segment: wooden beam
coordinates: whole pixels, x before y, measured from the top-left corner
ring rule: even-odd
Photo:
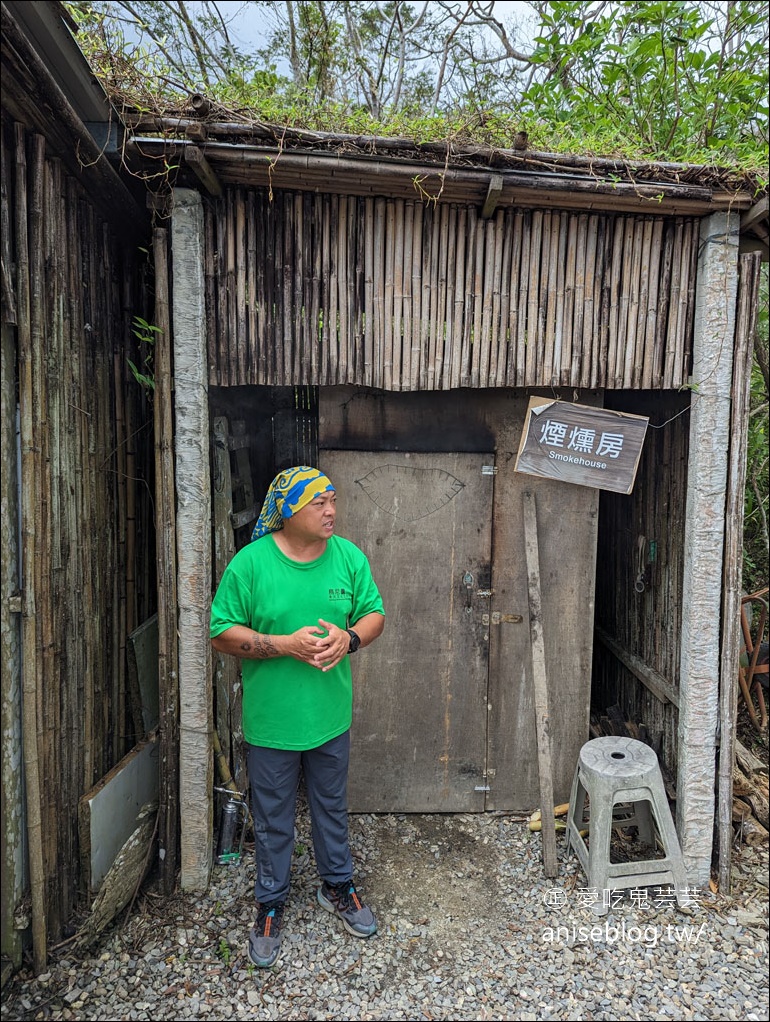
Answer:
[[[544,872],[547,877],[556,877],[558,872],[556,848],[552,769],[551,760],[551,735],[543,627],[536,507],[534,494],[526,491],[523,495],[525,544],[528,579],[530,626],[538,757],[542,827]]]
[[[675,687],[662,675],[643,661],[639,656],[626,649],[600,627],[596,625],[595,630],[596,636],[608,650],[614,654],[617,659],[663,703],[672,703],[679,706],[679,694]]]
[[[503,190],[503,177],[499,174],[495,174],[490,178],[486,197],[481,215],[483,219],[487,219],[491,217],[496,208]]]
[[[185,129],[185,135],[190,141],[197,142],[205,142],[208,137],[208,131],[206,125],[202,122],[197,121],[187,122]]]
[[[200,148],[194,145],[188,145],[184,151],[185,161],[191,168],[209,193],[215,197],[220,197],[222,193],[222,187],[213,169]]]
[[[768,217],[769,203],[768,195],[764,197],[755,203],[752,207],[742,214],[740,223],[741,231],[745,231],[749,227],[759,221]]]

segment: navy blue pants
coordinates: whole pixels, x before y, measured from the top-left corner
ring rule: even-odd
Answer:
[[[281,750],[248,744],[248,766],[255,831],[255,850],[256,866],[255,899],[259,904],[285,900],[289,890],[291,865],[294,843],[296,802],[300,771],[303,770],[311,819],[314,851],[319,875],[329,883],[339,883],[352,877],[352,864],[348,832],[347,783],[351,734],[347,732],[314,749],[302,751]]]

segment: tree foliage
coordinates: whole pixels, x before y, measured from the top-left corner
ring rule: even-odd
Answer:
[[[766,168],[768,140],[767,54],[768,46],[768,3],[737,0],[715,3],[668,0],[616,3],[533,2],[519,5],[528,16],[524,28],[496,17],[494,2],[437,0],[422,3],[331,0],[275,0],[241,4],[241,11],[254,6],[263,29],[262,47],[246,52],[215,2],[82,2],[67,4],[80,26],[80,41],[93,65],[112,88],[145,105],[180,103],[190,91],[203,92],[226,107],[252,112],[254,118],[316,129],[436,137],[464,136],[499,146],[509,145],[516,130],[526,129],[535,148],[672,161],[736,163],[752,169]]]
[[[516,5],[527,17],[519,24],[501,19],[492,0],[439,0],[411,3],[400,0],[270,0],[240,4],[240,15],[253,7],[263,29],[261,45],[252,51],[242,46],[217,2],[186,3],[181,0],[81,2],[65,4],[79,27],[78,42],[114,100],[139,109],[178,109],[199,91],[228,111],[262,121],[320,130],[377,135],[405,135],[419,142],[462,138],[509,149],[517,132],[527,130],[531,148],[656,161],[728,165],[751,172],[766,185],[768,169],[768,3],[749,0],[631,0],[627,2],[542,0]],[[768,568],[768,285],[765,265],[752,386],[745,515],[745,587],[753,591],[766,584]]]

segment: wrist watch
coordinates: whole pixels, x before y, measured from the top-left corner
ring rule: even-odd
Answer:
[[[350,643],[348,653],[351,654],[355,652],[359,649],[361,641],[360,636],[356,632],[351,629],[346,629],[350,637]]]

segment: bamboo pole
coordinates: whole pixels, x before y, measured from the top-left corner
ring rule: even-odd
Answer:
[[[355,280],[350,284],[353,321],[351,328],[353,332],[351,366],[351,373],[354,380],[359,381],[363,378],[364,322],[364,305],[365,247],[365,237],[363,228],[365,215],[363,200],[357,198],[352,201],[349,217],[352,258],[355,264]]]
[[[536,385],[538,381],[537,367],[539,352],[538,348],[539,340],[538,332],[539,322],[540,271],[542,252],[542,231],[543,215],[541,210],[532,211],[529,265],[528,299],[527,304],[527,335],[525,385]]]
[[[364,217],[365,241],[364,302],[364,335],[365,363],[364,384],[373,387],[374,377],[375,342],[374,325],[375,315],[374,292],[375,260],[375,208],[373,199],[365,198]]]
[[[438,257],[435,261],[436,285],[432,290],[432,297],[435,304],[435,311],[432,317],[431,340],[432,353],[431,362],[433,369],[433,389],[441,389],[443,377],[445,360],[444,344],[447,315],[448,270],[449,219],[451,210],[449,205],[443,203],[440,209],[440,216],[436,218],[436,227],[438,234]]]
[[[455,349],[459,346],[455,338],[454,323],[455,315],[458,225],[459,210],[456,204],[452,204],[449,209],[446,264],[446,300],[444,308],[444,350],[441,382],[443,389],[450,389],[453,385],[453,378],[455,371]]]
[[[509,323],[511,300],[510,284],[512,251],[514,242],[512,227],[513,218],[512,211],[509,207],[504,212],[501,225],[502,237],[502,261],[500,269],[500,300],[497,374],[495,380],[495,386],[503,388],[506,384],[511,347]]]
[[[294,227],[293,235],[292,282],[292,305],[291,309],[292,337],[291,348],[292,352],[291,375],[286,383],[290,385],[307,382],[304,371],[306,347],[306,327],[305,282],[306,275],[305,252],[305,223],[303,203],[304,196],[302,192],[293,193],[292,212]]]
[[[551,336],[550,345],[546,362],[550,367],[550,384],[557,386],[561,378],[561,368],[564,334],[565,288],[567,258],[567,240],[569,229],[569,217],[565,211],[553,217],[554,239],[552,246],[552,262],[555,266],[551,284],[554,295],[554,308],[551,314],[552,324],[549,330]]]
[[[400,385],[400,389],[406,390],[410,389],[413,334],[415,326],[413,313],[414,291],[413,263],[414,257],[414,202],[409,200],[405,202],[403,231],[404,239],[404,250],[403,263],[404,267],[403,282],[403,329],[402,352],[402,367]]]
[[[563,335],[559,363],[559,382],[567,384],[571,370],[572,358],[572,353],[576,300],[576,285],[579,217],[576,213],[568,213],[567,244],[564,290]]]
[[[253,227],[253,252],[254,264],[251,270],[255,289],[253,299],[255,308],[256,328],[254,340],[254,382],[263,385],[268,381],[268,347],[273,347],[270,342],[271,336],[268,329],[268,307],[272,305],[272,294],[268,302],[266,278],[268,267],[267,246],[268,228],[264,192],[252,192],[254,202],[250,212],[254,219]]]
[[[575,288],[571,346],[571,355],[569,373],[567,379],[561,382],[574,386],[580,386],[580,367],[584,356],[583,347],[583,338],[585,309],[588,215],[582,213],[578,216]]]
[[[438,329],[439,275],[440,241],[440,223],[445,205],[440,207],[434,206],[431,211],[431,233],[429,250],[430,254],[427,270],[423,279],[424,291],[423,314],[426,318],[425,355],[426,374],[422,381],[424,389],[435,390],[436,368],[436,352]]]
[[[253,190],[249,190],[246,195],[246,240],[245,244],[246,258],[246,299],[247,303],[246,316],[247,348],[247,382],[252,385],[260,383],[260,354],[259,331],[260,307],[258,281],[257,231],[256,208],[256,196]],[[207,307],[207,327],[208,325],[208,305]],[[204,208],[204,219],[207,214]],[[208,272],[204,265],[204,273]]]
[[[217,319],[216,311],[217,290],[215,268],[215,214],[209,205],[205,210],[205,276],[208,356],[209,378],[210,385],[215,386],[219,385],[221,370],[218,355]]]
[[[419,388],[423,390],[428,389],[433,367],[430,360],[430,339],[431,319],[433,304],[431,292],[433,267],[435,258],[434,242],[435,234],[434,226],[436,217],[435,206],[430,205],[425,208],[423,222],[423,246],[421,276],[422,297],[421,303],[420,352],[420,365]]]
[[[634,219],[633,224],[633,238],[629,271],[630,282],[626,341],[623,374],[623,386],[627,389],[632,389],[634,377],[637,358],[638,334],[638,323],[641,300],[641,282],[645,225],[645,220]]]
[[[685,237],[686,241],[683,245],[682,259],[685,270],[683,282],[680,292],[680,319],[677,345],[679,373],[676,382],[676,386],[684,386],[688,381],[689,377],[695,310],[695,293],[697,278],[697,267],[699,240],[697,221],[689,219],[685,221]],[[680,344],[682,352],[679,356]]]
[[[242,385],[248,381],[249,348],[247,318],[247,298],[248,290],[246,278],[247,269],[246,206],[244,190],[240,188],[234,191],[234,220],[231,226],[235,234],[235,265],[233,273],[235,280],[235,317],[229,328],[234,329],[237,351],[237,382]]]
[[[674,389],[678,364],[676,360],[676,348],[679,331],[683,230],[683,219],[678,217],[674,222],[673,244],[671,262],[672,267],[667,332],[666,336],[663,385],[665,389]]]
[[[607,339],[603,297],[605,292],[604,285],[606,274],[607,219],[603,216],[596,216],[596,266],[594,278],[593,313],[593,340],[591,370],[589,386],[594,389],[601,386],[603,367],[606,363],[606,343]]]
[[[660,263],[658,299],[656,315],[652,378],[652,385],[657,389],[662,389],[664,380],[666,353],[666,342],[670,309],[672,264],[673,252],[673,229],[669,222],[662,222],[662,229]]]
[[[167,894],[174,890],[179,851],[178,832],[179,800],[179,696],[177,671],[178,655],[176,611],[177,607],[176,557],[175,484],[172,414],[172,376],[167,231],[157,228],[152,235],[155,267],[155,323],[159,328],[155,352],[155,395],[154,406],[156,494],[156,546],[158,570],[158,591],[160,744],[159,755],[162,764],[160,778],[159,839],[165,853],[160,862],[162,888]]]
[[[344,380],[349,383],[355,383],[353,347],[352,343],[355,315],[354,263],[356,249],[356,221],[357,197],[350,196],[346,198],[345,211],[342,221],[345,245],[342,281],[343,285],[340,303],[345,312],[344,321],[341,325],[340,348],[344,371]]]
[[[509,352],[505,378],[506,386],[511,387],[515,385],[519,365],[517,352],[518,338],[518,326],[521,313],[519,282],[522,260],[523,227],[524,215],[522,211],[517,209],[512,216],[512,239],[510,277],[510,301],[508,321]]]
[[[413,304],[409,388],[412,392],[418,390],[422,371],[421,359],[422,319],[422,277],[425,259],[423,226],[424,220],[424,207],[422,203],[415,203],[414,210],[412,260],[412,300]]]
[[[20,405],[22,577],[24,581],[22,595],[22,642],[23,658],[22,681],[22,733],[26,787],[27,825],[32,921],[33,962],[36,975],[44,972],[47,961],[47,913],[43,848],[41,783],[38,743],[38,675],[37,606],[35,586],[35,565],[38,558],[40,461],[36,422],[36,387],[31,312],[27,185],[26,137],[23,125],[16,123],[15,128],[15,228],[17,323],[19,356],[19,401]]]
[[[610,274],[609,313],[607,368],[604,386],[609,387],[618,387],[618,352],[621,344],[620,339],[620,317],[621,281],[623,262],[623,241],[625,226],[625,218],[621,216],[615,217],[612,232]]]
[[[606,386],[608,377],[610,310],[611,296],[612,246],[613,226],[610,218],[605,216],[600,219],[600,233],[602,237],[602,242],[600,247],[601,255],[601,271],[597,278],[598,297],[597,306],[598,314],[599,350],[597,372],[594,385],[602,388]]]
[[[112,572],[112,654],[111,675],[117,703],[117,721],[114,728],[115,740],[115,761],[119,760],[133,744],[128,741],[127,666],[127,609],[125,595],[126,572],[125,555],[125,530],[126,496],[125,473],[121,468],[124,452],[123,441],[123,394],[115,375],[115,359],[106,348],[104,359],[104,377],[110,386],[105,388],[112,396],[112,407],[106,423],[109,427],[109,446],[103,453],[114,465],[110,490],[111,507],[110,524],[112,535],[111,550],[113,559]],[[112,335],[114,350],[118,349],[123,339],[120,332],[120,316],[115,299],[116,270],[113,266],[112,248],[108,225],[102,223],[102,237],[105,305],[104,312],[105,333]],[[60,516],[54,515],[54,522]]]
[[[216,291],[217,329],[217,349],[218,381],[220,385],[232,385],[229,368],[228,319],[227,289],[226,282],[226,250],[229,223],[226,200],[219,203],[218,214],[215,219],[216,234],[217,270],[214,276]]]
[[[632,282],[634,270],[633,260],[635,219],[627,216],[624,220],[624,231],[618,324],[618,349],[616,355],[616,374],[615,387],[623,388],[626,368],[626,361],[629,343],[629,309],[632,299]]]
[[[265,322],[263,356],[265,361],[265,372],[262,383],[274,385],[277,378],[277,362],[279,355],[279,341],[277,304],[279,300],[278,290],[280,277],[278,271],[277,261],[280,237],[277,203],[267,199],[263,196],[261,202],[264,215],[265,232],[264,247],[264,286],[263,297],[265,312]]]
[[[559,240],[558,236],[559,214],[549,211],[543,215],[543,252],[541,266],[541,282],[538,318],[539,322],[538,335],[538,370],[541,382],[550,382],[554,372],[554,364],[556,309],[558,269]]]
[[[330,269],[328,283],[329,302],[328,317],[328,360],[330,379],[334,384],[345,383],[344,378],[340,376],[340,370],[338,352],[339,308],[338,304],[339,296],[338,236],[340,229],[340,213],[339,196],[331,196],[329,235],[329,249]]]
[[[373,267],[374,285],[374,342],[373,365],[373,382],[375,387],[379,388],[383,387],[383,370],[385,339],[385,283],[384,279],[385,243],[386,228],[385,224],[386,202],[384,198],[376,198],[374,206],[374,263]]]
[[[330,356],[331,334],[332,286],[331,282],[332,266],[330,261],[332,230],[331,196],[326,192],[321,198],[321,241],[319,247],[320,263],[320,304],[322,320],[320,335],[320,384],[331,385],[333,381]],[[363,271],[365,276],[366,268],[364,263]]]
[[[643,270],[643,279],[646,286],[642,308],[643,320],[640,324],[640,336],[642,340],[641,368],[638,386],[643,389],[650,389],[652,385],[653,364],[655,349],[655,331],[657,316],[660,261],[660,243],[662,235],[662,221],[660,217],[651,218],[648,247],[646,249],[646,266]]]
[[[528,211],[523,215],[522,230],[521,263],[519,278],[518,322],[516,344],[516,386],[524,386],[528,373],[526,368],[529,306],[529,290],[532,285],[530,277],[530,271],[532,240],[532,213]]]
[[[480,274],[481,312],[481,320],[478,385],[482,387],[488,387],[491,364],[491,358],[494,298],[493,289],[494,284],[495,242],[495,225],[493,220],[488,219],[483,222],[483,258]]]
[[[584,296],[583,329],[580,347],[581,357],[574,381],[576,385],[586,388],[591,386],[592,367],[595,361],[595,346],[597,342],[597,335],[595,321],[595,285],[597,270],[598,217],[592,214],[587,221]]]
[[[295,270],[295,254],[294,247],[295,235],[294,212],[294,194],[286,191],[283,195],[282,210],[283,222],[282,257],[282,268],[283,272],[280,332],[277,340],[283,356],[279,383],[284,386],[290,385],[293,377],[294,351],[296,340],[294,335],[293,306]]]
[[[651,218],[645,217],[637,226],[637,234],[641,226],[641,250],[639,272],[638,310],[636,319],[635,334],[634,355],[631,380],[633,389],[641,389],[646,353],[646,344],[648,325],[648,313],[650,296],[651,276],[654,271],[652,267],[652,256],[653,222]]]
[[[237,241],[237,214],[235,209],[236,193],[234,189],[229,189],[226,196],[227,212],[227,231],[225,240],[226,263],[225,275],[227,320],[225,326],[228,355],[228,374],[230,385],[237,385],[239,378],[239,341],[237,333],[238,316],[236,275],[237,267],[236,245]]]
[[[395,290],[395,204],[393,199],[387,199],[385,203],[384,220],[384,235],[383,294],[384,298],[383,319],[383,387],[389,391],[393,390],[394,348],[395,344],[393,311]]]
[[[402,199],[394,203],[393,225],[394,231],[394,266],[392,334],[393,338],[393,360],[392,389],[401,390],[402,368],[403,320],[404,286],[404,264],[405,242],[404,224],[405,218],[405,204]]]
[[[473,242],[474,247],[473,286],[472,357],[471,364],[470,385],[474,388],[480,387],[483,322],[483,294],[484,260],[486,221],[476,221]]]
[[[312,279],[310,293],[310,327],[308,341],[310,347],[309,360],[309,382],[316,386],[324,382],[320,370],[321,324],[322,258],[323,208],[320,196],[312,196],[312,245],[307,264],[312,263]]]

